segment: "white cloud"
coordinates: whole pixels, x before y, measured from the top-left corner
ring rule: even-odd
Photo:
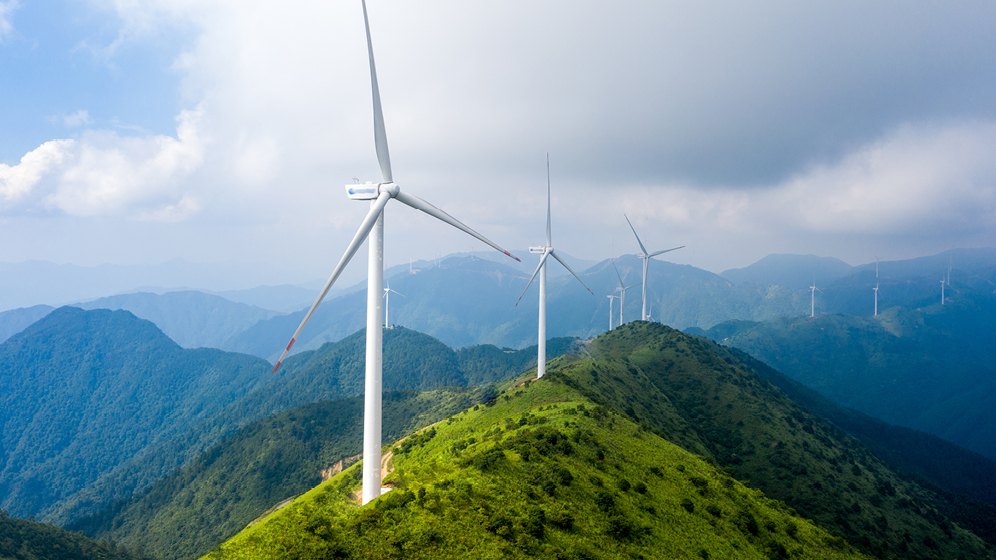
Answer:
[[[177,118],[177,136],[122,137],[109,131],[87,131],[78,139],[49,141],[28,154],[15,166],[0,165],[0,197],[13,204],[22,201],[35,209],[44,208],[75,216],[103,216],[110,215],[133,216],[143,220],[173,221],[188,217],[201,207],[185,191],[183,182],[201,166],[205,158],[206,142],[199,126],[203,110],[183,111]],[[35,190],[39,196],[27,196]]]
[[[11,22],[11,17],[13,13],[19,6],[18,0],[11,0],[6,2],[0,1],[0,42],[3,41],[13,33],[13,26]]]
[[[626,211],[651,238],[704,247],[720,262],[750,239],[769,236],[768,252],[790,250],[788,243],[814,237],[907,235],[949,226],[992,231],[994,121],[991,53],[995,39],[986,24],[995,9],[985,5],[931,6],[912,13],[897,2],[817,4],[770,2],[716,10],[669,2],[627,1],[621,4],[433,1],[418,3],[370,1],[371,23],[395,175],[402,187],[423,196],[503,244],[521,248],[540,240],[545,206],[543,152],[552,152],[557,241],[579,256],[600,257],[604,228],[621,227],[619,236],[631,236],[621,216]],[[267,243],[289,260],[308,255],[309,247],[346,245],[364,208],[343,199],[341,184],[379,177],[371,133],[369,77],[359,2],[278,3],[249,0],[89,0],[113,15],[111,44],[97,49],[112,59],[136,42],[156,49],[165,30],[182,29],[182,52],[170,52],[181,104],[205,108],[183,114],[175,136],[85,131],[62,152],[65,161],[1,168],[0,201],[78,216],[115,216],[143,222],[193,222],[221,239],[223,228],[242,228],[231,245],[214,247],[218,254],[256,257]],[[411,233],[392,237],[388,251],[401,260],[439,251],[468,250],[468,243],[423,215],[391,206],[389,227]],[[959,124],[925,126],[941,119],[962,119]],[[114,109],[87,106],[110,119]]]
[[[19,164],[12,166],[0,163],[0,202],[14,203],[27,196],[46,174],[57,168],[68,158],[75,145],[75,140],[54,140],[45,143],[31,152],[22,157]]]
[[[205,142],[197,127],[203,111],[183,111],[178,117],[177,138],[161,135],[142,138],[120,137],[114,133],[96,132],[87,134],[78,142],[74,160],[62,173],[53,192],[44,200],[47,205],[71,215],[86,216],[129,213],[148,204],[159,204],[163,199],[174,200],[181,189],[180,181],[198,168],[204,162]]]
[[[74,128],[94,123],[92,119],[89,115],[88,111],[82,109],[70,115],[66,115],[61,118],[62,121],[65,126],[70,128]]]
[[[202,207],[198,201],[189,195],[185,195],[175,204],[168,205],[162,208],[151,211],[138,214],[134,219],[141,221],[172,223],[183,221],[189,218],[201,210]]]

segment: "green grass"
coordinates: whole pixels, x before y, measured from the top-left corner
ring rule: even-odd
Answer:
[[[365,507],[358,507],[348,498],[358,485],[359,465],[350,468],[217,548],[207,558],[546,558],[861,558],[845,541],[794,515],[787,506],[737,482],[711,463],[668,442],[624,416],[596,404],[562,383],[547,379],[511,390],[488,406],[478,405],[414,436],[397,446],[393,472],[385,481],[396,489]]]

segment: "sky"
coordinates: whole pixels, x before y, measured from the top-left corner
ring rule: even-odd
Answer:
[[[855,264],[922,256],[952,248],[996,246],[996,4],[990,2],[761,2],[739,3],[540,1],[477,2],[369,0],[371,30],[395,181],[401,188],[438,206],[507,249],[519,251],[544,241],[547,152],[550,157],[554,247],[582,259],[599,260],[639,250],[623,216],[628,215],[650,251],[684,245],[666,258],[717,272],[747,265],[770,253],[818,254]],[[300,282],[328,276],[366,213],[367,203],[346,199],[345,184],[380,178],[373,140],[370,80],[360,1],[264,2],[253,0],[0,0],[0,263],[35,259],[80,265],[160,263],[174,259],[258,264]],[[395,201],[386,209],[386,264],[487,248],[483,244]],[[351,276],[364,273],[362,251]]]

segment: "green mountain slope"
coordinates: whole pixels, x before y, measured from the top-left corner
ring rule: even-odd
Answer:
[[[896,473],[858,442],[791,401],[731,351],[702,338],[689,336],[657,324],[639,322],[623,326],[593,341],[589,358],[565,365],[564,372],[554,374],[593,400],[641,420],[661,435],[687,449],[713,457],[718,464],[774,499],[781,499],[808,518],[843,535],[862,551],[881,558],[906,557],[952,558],[965,554],[977,554],[982,539],[956,526],[930,504],[943,503],[944,497]]]
[[[899,472],[911,474],[922,485],[933,489],[941,499],[930,504],[946,515],[992,543],[996,542],[996,462],[933,435],[903,427],[891,425],[856,411],[839,405],[744,353],[733,349],[744,363],[748,364],[765,379],[777,387],[793,400],[815,414],[831,422],[855,438]]]
[[[892,307],[875,318],[837,315],[783,319],[756,324],[718,325],[706,333],[709,337],[742,350],[838,403],[891,423],[932,433],[996,460],[996,418],[990,404],[996,395],[996,312],[980,302],[969,299],[956,301],[942,307],[938,304],[914,312]]]
[[[84,532],[92,537],[112,539],[130,548],[140,548],[161,559],[197,558],[281,501],[309,490],[342,467],[342,462],[362,452],[362,397],[342,400],[314,403],[289,410],[242,428],[196,459],[157,483],[141,494],[115,504],[96,516],[73,523],[67,528]],[[490,393],[465,389],[443,389],[429,392],[387,393],[384,398],[383,438],[391,441],[473,405]]]
[[[475,407],[435,427],[408,438],[395,448],[393,473],[385,480],[395,489],[366,507],[354,505],[359,472],[355,466],[320,486],[225,543],[206,557],[211,559],[290,558],[780,558],[860,558],[849,545],[791,513],[789,508],[739,484],[705,461],[651,433],[625,417],[595,405],[565,385],[544,380],[494,401],[494,406]]]
[[[369,547],[379,556],[443,553],[465,543],[486,543],[483,548],[463,549],[466,554],[565,556],[593,550],[592,557],[637,553],[655,531],[666,532],[669,543],[682,542],[678,558],[703,550],[719,557],[748,557],[752,552],[732,552],[683,541],[669,532],[676,522],[673,513],[660,513],[669,506],[709,512],[709,502],[697,502],[696,490],[671,483],[665,491],[651,485],[648,465],[639,463],[656,452],[636,444],[624,455],[612,455],[628,446],[630,420],[640,422],[633,430],[650,445],[658,436],[700,455],[771,498],[783,500],[797,512],[878,558],[996,558],[993,547],[945,513],[958,510],[958,498],[900,475],[854,439],[800,407],[762,377],[740,352],[654,324],[637,322],[600,337],[578,355],[555,359],[546,378],[466,414],[484,423],[459,437],[446,437],[434,445],[449,424],[399,445],[400,450],[431,449],[408,471],[397,458],[398,471],[392,478],[399,490],[379,501],[386,505],[355,509],[341,495],[356,483],[345,480],[314,491],[295,508],[277,515],[271,529],[251,528],[222,547],[211,557],[260,558],[254,551],[274,550],[275,542],[296,543],[285,553],[307,557],[319,550],[345,558]],[[598,499],[598,487],[591,471],[576,471],[575,460],[600,470],[601,488],[615,491],[611,499],[602,495],[602,515],[575,501],[563,505],[568,510],[589,524],[568,542],[555,520],[563,512],[552,505],[583,493],[582,501]],[[672,492],[666,500],[626,502],[631,509],[616,511],[609,507],[626,488],[645,488],[651,496]],[[571,432],[577,417],[604,418],[606,433],[592,440]],[[791,549],[773,530],[761,549],[774,557],[785,554],[816,558],[809,549]],[[713,512],[734,512],[737,520],[745,505],[713,504]],[[528,418],[546,413],[556,417],[548,424],[562,435],[543,432],[543,421]],[[512,439],[511,430],[532,425],[537,432],[521,439]],[[554,450],[564,434],[574,451],[559,454]],[[714,543],[734,539],[727,533],[712,533],[706,540]],[[657,514],[667,520],[669,529],[662,529]],[[698,528],[675,529],[694,535]],[[573,419],[561,416],[574,407]],[[615,536],[633,545],[620,545]],[[509,475],[499,483],[492,477]]]
[[[9,517],[6,511],[0,510],[0,558],[7,560],[141,560],[148,557],[143,554],[130,552],[123,548],[105,541],[95,541],[79,533],[65,530],[49,524]]]
[[[268,378],[270,366],[258,358],[210,349],[183,350],[151,324],[125,311],[87,311],[66,307],[58,309],[0,345],[0,506],[17,515],[35,514],[44,517],[58,501],[65,499],[150,446],[173,437],[209,417]],[[157,478],[170,471],[146,474]]]
[[[243,395],[212,415],[172,438],[161,440],[115,469],[56,505],[49,516],[54,521],[65,525],[79,518],[95,515],[111,503],[128,497],[195,458],[233,430],[269,415],[319,400],[334,400],[361,394],[363,387],[364,332],[360,331],[341,341],[327,344],[317,351],[308,351],[290,357],[271,382]],[[535,361],[535,348],[509,352],[472,347],[455,352],[432,337],[404,328],[384,330],[384,387],[386,391],[415,390],[430,390],[445,386],[464,385],[468,376],[476,384],[484,384],[518,374]],[[570,339],[552,339],[550,343],[550,355],[565,351],[575,343]],[[481,353],[490,356],[490,360],[481,360]]]

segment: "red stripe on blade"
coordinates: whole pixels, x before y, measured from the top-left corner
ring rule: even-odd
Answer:
[[[296,338],[292,338],[289,343],[287,347],[286,346],[286,351],[289,351],[295,342]]]

